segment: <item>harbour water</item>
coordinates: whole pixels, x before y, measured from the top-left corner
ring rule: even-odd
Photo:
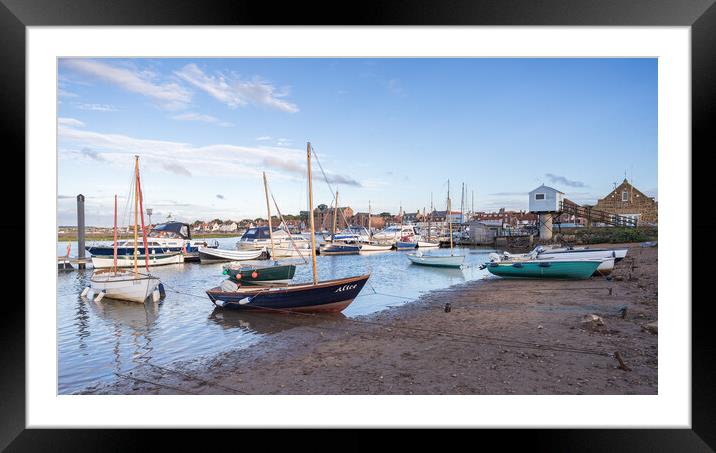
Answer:
[[[157,303],[149,302],[142,304],[104,299],[97,303],[79,297],[82,290],[88,285],[92,270],[59,271],[57,292],[58,352],[58,394],[69,394],[78,392],[92,385],[115,379],[115,373],[125,373],[143,362],[164,365],[174,362],[207,357],[227,350],[248,347],[275,333],[302,322],[296,318],[287,324],[280,314],[262,314],[224,311],[214,308],[204,291],[218,285],[226,278],[222,273],[222,263],[212,264],[185,263],[151,268],[151,272],[161,278],[166,288],[166,297]],[[352,317],[370,314],[415,300],[421,293],[488,276],[487,271],[478,269],[493,249],[479,248],[456,248],[456,253],[466,254],[464,269],[444,269],[412,265],[402,251],[375,252],[363,255],[318,256],[317,261],[319,278],[323,280],[370,273],[368,283],[359,296],[340,316]],[[297,267],[294,282],[311,281],[310,262]],[[220,248],[233,249],[238,238],[220,238]],[[57,255],[65,255],[67,242],[57,244]],[[447,249],[432,249],[431,253],[449,254]],[[76,255],[78,245],[75,241],[72,245],[72,255]]]

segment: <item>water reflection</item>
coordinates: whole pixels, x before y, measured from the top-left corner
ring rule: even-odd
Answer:
[[[209,320],[225,329],[241,329],[248,333],[263,334],[272,334],[298,327],[317,327],[324,323],[331,322],[338,320],[346,319],[346,316],[341,313],[333,314],[323,314],[316,316],[306,316],[298,314],[293,314],[283,313],[279,314],[254,311],[224,310],[217,308],[209,315]]]
[[[89,301],[85,302],[95,316],[103,320],[110,326],[112,349],[112,364],[105,364],[118,372],[149,360],[154,349],[153,342],[153,332],[160,313],[162,302],[147,301],[143,304],[119,300],[103,299],[99,302]]]

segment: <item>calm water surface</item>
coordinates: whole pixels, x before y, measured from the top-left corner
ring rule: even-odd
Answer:
[[[73,393],[97,383],[114,379],[114,372],[124,372],[144,362],[164,365],[179,360],[188,360],[206,357],[228,350],[247,347],[272,334],[296,325],[299,318],[294,318],[291,323],[282,322],[273,314],[215,310],[204,291],[221,283],[226,277],[222,275],[222,263],[212,264],[185,263],[151,268],[153,274],[161,278],[167,289],[166,297],[157,303],[149,302],[142,304],[104,299],[98,303],[80,298],[80,293],[88,285],[92,270],[58,272],[58,337],[59,359],[58,391],[62,394]],[[476,269],[493,249],[457,249],[466,255],[466,267],[462,269],[444,269],[412,265],[403,251],[375,252],[365,255],[321,256],[317,258],[319,279],[324,280],[371,273],[370,279],[359,296],[342,314],[348,317],[370,314],[414,300],[422,293],[486,276],[488,271]],[[294,282],[311,281],[311,268],[309,264],[297,266]],[[238,238],[220,238],[220,247],[233,249]],[[58,255],[66,254],[66,242],[57,245]],[[431,253],[450,254],[448,249],[432,249]],[[72,255],[77,255],[77,242],[72,244]],[[307,318],[306,323],[317,322]]]

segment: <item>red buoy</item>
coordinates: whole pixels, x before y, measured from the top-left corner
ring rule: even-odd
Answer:
[[[235,278],[238,280],[240,280],[242,277],[241,273],[237,273]]]
[[[254,279],[258,277],[258,274],[255,270],[251,275]]]

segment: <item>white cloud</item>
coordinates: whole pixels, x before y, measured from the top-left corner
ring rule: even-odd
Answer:
[[[152,98],[159,103],[161,107],[168,109],[184,108],[191,100],[191,93],[178,83],[172,82],[159,83],[155,79],[156,75],[147,71],[139,71],[94,60],[80,59],[68,59],[63,61],[64,65],[73,70],[85,73],[118,86],[126,90]]]
[[[66,126],[80,127],[84,127],[85,125],[86,124],[81,121],[73,118],[67,118],[62,117],[58,118],[58,124]]]
[[[107,112],[118,111],[113,105],[105,104],[98,104],[78,103],[73,104],[78,108],[82,110],[99,111]]]
[[[272,140],[272,137],[270,136],[261,136],[256,138],[256,141],[268,141]]]
[[[237,77],[228,78],[221,74],[213,76],[205,74],[197,65],[192,63],[174,73],[183,80],[204,91],[221,102],[232,108],[242,107],[250,104],[261,105],[291,113],[299,112],[298,107],[294,104],[281,99],[287,95],[287,90],[278,91],[273,85],[258,78],[248,81],[241,80]]]
[[[131,160],[131,155],[140,155],[146,166],[163,169],[168,172],[181,175],[199,175],[212,176],[218,174],[235,176],[245,174],[257,176],[266,169],[276,172],[274,176],[292,179],[304,179],[306,172],[304,151],[300,149],[273,147],[251,147],[223,144],[196,146],[186,143],[136,138],[120,134],[107,134],[60,125],[58,135],[61,158],[89,157],[81,149],[91,149],[96,160],[103,159],[116,165],[126,167]],[[329,182],[360,187],[361,183],[352,177],[325,171]]]
[[[191,112],[171,116],[172,119],[186,121],[197,121],[210,123],[214,123],[218,122],[218,119],[214,117],[209,115]]]

